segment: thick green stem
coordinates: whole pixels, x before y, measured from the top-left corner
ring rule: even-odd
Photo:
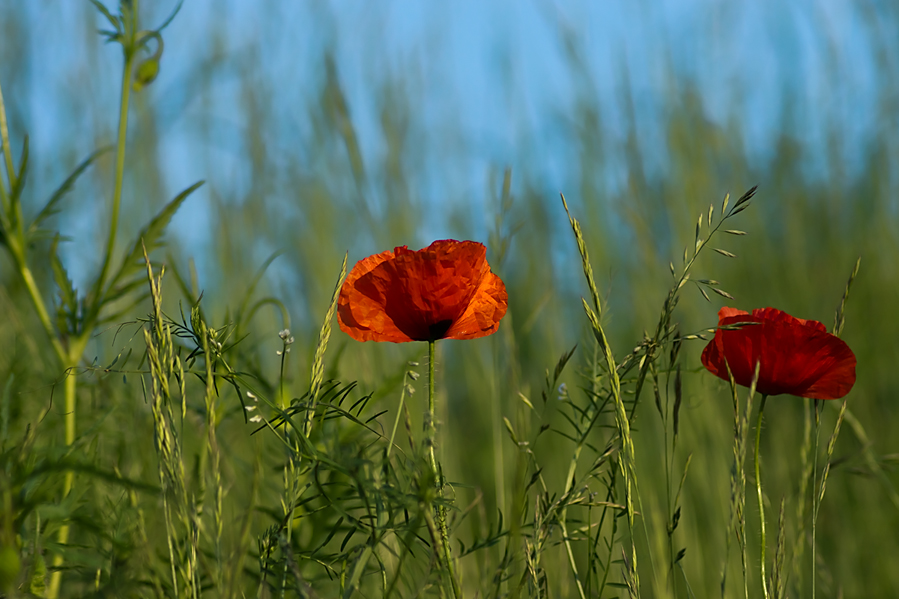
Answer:
[[[760,444],[761,430],[763,422],[763,413],[767,397],[767,395],[762,395],[761,405],[760,403],[756,429],[755,450],[754,465],[759,508],[761,542],[760,549],[760,569],[763,592],[765,599],[769,598],[766,575],[766,531],[762,485],[760,475]]]
[[[443,482],[439,471],[435,453],[435,439],[436,435],[435,418],[435,350],[436,342],[431,339],[428,343],[429,353],[429,363],[428,367],[429,377],[427,430],[427,442],[429,463],[434,477],[438,498],[443,499]],[[445,508],[438,504],[435,508],[435,515],[440,531],[440,537],[445,564],[452,586],[455,599],[461,599],[461,591],[455,576],[448,537]]]
[[[76,377],[74,368],[68,367],[64,385],[65,428],[65,443],[68,448],[74,443],[76,431],[74,413],[75,415]],[[46,597],[50,599],[55,599],[58,595],[61,582],[62,572],[61,568],[63,561],[62,554],[57,554],[54,558],[52,563],[54,570],[52,574]],[[74,486],[74,474],[73,470],[66,470],[64,477],[63,499],[68,496]],[[65,522],[59,529],[57,541],[60,546],[65,546],[68,541],[70,526]]]

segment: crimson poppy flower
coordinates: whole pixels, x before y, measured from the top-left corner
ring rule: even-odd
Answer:
[[[404,246],[367,257],[356,264],[347,277],[341,289],[338,301],[338,321],[341,329],[358,341],[389,341],[393,342],[432,341],[439,339],[473,339],[494,333],[507,309],[507,293],[502,280],[491,271],[486,259],[486,249],[483,244],[471,241],[440,240],[419,251],[411,251]]]
[[[791,394],[795,396],[819,399],[838,399],[848,394],[856,380],[856,358],[847,344],[837,337],[828,333],[824,325],[818,321],[800,319],[773,308],[756,309],[751,313],[724,306],[719,312],[719,325],[714,338],[704,349],[701,359],[704,366],[713,374],[728,381],[728,365],[736,383],[747,387],[751,385],[756,363],[760,363],[757,390],[765,395]],[[729,330],[720,328],[740,323],[756,323]]]

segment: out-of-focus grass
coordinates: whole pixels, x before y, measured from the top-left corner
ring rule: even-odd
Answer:
[[[736,196],[755,183],[760,186],[756,202],[733,225],[750,235],[721,240],[737,259],[709,253],[698,260],[695,277],[718,279],[744,309],[771,305],[829,325],[855,258],[863,255],[861,273],[849,302],[844,338],[858,356],[858,381],[848,404],[871,444],[844,425],[817,530],[819,596],[888,596],[899,584],[899,575],[880,557],[898,553],[899,508],[890,501],[894,455],[894,370],[899,325],[891,298],[899,296],[899,219],[894,164],[897,130],[887,126],[867,147],[857,174],[842,167],[840,129],[832,127],[825,166],[810,174],[803,144],[788,121],[764,162],[747,156],[739,112],[724,126],[707,117],[699,91],[672,71],[672,91],[664,119],[664,145],[648,149],[639,132],[640,113],[628,111],[622,143],[608,143],[602,107],[585,94],[566,118],[575,150],[566,196],[581,220],[606,310],[603,323],[620,360],[654,326],[670,282],[669,260],[679,267],[684,245],[692,245],[695,218],[729,191]],[[244,327],[243,354],[250,368],[271,383],[278,379],[277,331],[289,325],[297,340],[286,366],[292,396],[304,392],[319,327],[343,254],[350,249],[350,262],[395,245],[422,247],[438,219],[441,233],[467,239],[493,229],[494,214],[477,211],[484,203],[463,197],[467,184],[435,192],[424,188],[426,159],[453,150],[434,146],[400,76],[385,76],[377,88],[382,153],[358,157],[352,111],[340,82],[340,65],[323,52],[320,72],[308,76],[306,92],[290,109],[306,133],[293,149],[281,146],[285,99],[254,73],[264,56],[239,59],[219,23],[212,23],[194,64],[162,64],[180,76],[158,82],[200,104],[171,124],[180,103],[149,93],[135,97],[122,220],[126,239],[160,206],[179,177],[204,178],[203,166],[224,158],[235,163],[233,179],[209,180],[205,208],[191,207],[176,219],[165,260],[189,281],[192,258],[199,267],[198,286],[209,321],[219,326],[233,321],[254,275],[271,252],[281,251],[249,303],[274,295],[289,308],[289,324],[268,304]],[[562,378],[573,397],[585,392],[593,349],[578,298],[587,294],[561,204],[540,179],[541,146],[535,144],[518,155],[512,165],[514,199],[498,231],[510,243],[497,270],[509,288],[509,312],[497,336],[472,342],[439,344],[440,450],[447,478],[454,483],[458,507],[479,500],[457,536],[467,540],[496,528],[498,510],[509,515],[522,474],[522,452],[511,443],[498,416],[507,416],[519,431],[564,426],[552,393],[539,420],[519,397],[540,405],[545,371],[576,343],[578,350]],[[732,428],[729,388],[699,368],[700,341],[684,344],[684,397],[675,473],[692,453],[675,544],[688,550],[680,564],[696,597],[717,596],[728,515]],[[63,418],[53,398],[61,378],[19,282],[4,255],[0,267],[0,388],[9,380],[5,448],[32,426],[35,452],[59,453]],[[82,547],[68,576],[77,594],[90,587],[89,572],[144,578],[142,563],[164,564],[150,549],[164,547],[157,504],[136,492],[103,486],[79,474],[77,541]],[[78,397],[79,456],[107,472],[156,485],[151,416],[136,374],[92,373]],[[254,476],[260,480],[253,535],[268,526],[282,486],[277,447],[242,423],[237,398],[223,390],[227,413],[217,437],[228,453],[224,459],[226,544],[235,542]],[[646,535],[637,534],[638,549],[655,556],[655,579],[648,558],[640,562],[644,596],[664,596],[666,575],[664,471],[661,422],[647,394],[639,406],[633,432]],[[391,424],[408,360],[425,361],[425,347],[357,343],[335,331],[325,360],[326,376],[357,382]],[[785,496],[789,535],[795,528],[804,402],[780,396],[769,401],[762,444],[769,517]],[[85,53],[84,85],[70,86],[60,100],[94,113],[96,145],[59,136],[53,155],[34,158],[57,181],[89,151],[113,139],[114,117],[96,110],[115,95],[104,73],[92,71],[99,41],[90,33],[73,40]],[[24,38],[41,35],[28,16],[11,5],[0,7],[4,55],[3,83],[14,140],[19,140],[37,118],[28,101],[26,81],[41,78]],[[70,195],[59,228],[80,241],[65,261],[92,270],[91,242],[110,192],[112,164],[108,158]],[[548,486],[561,491],[574,444],[550,431],[535,446]],[[674,316],[684,334],[715,325],[719,296],[708,303],[689,284]],[[501,544],[462,561],[465,588],[492,589],[490,568],[503,556]],[[173,170],[165,139],[174,125],[203,140],[209,150]],[[103,366],[131,342],[135,327],[100,331],[90,349]],[[556,597],[575,593],[563,551],[554,544],[544,559]],[[887,60],[874,65],[882,81],[882,122],[895,122],[896,76]],[[50,548],[56,526],[52,481],[42,513],[44,546]],[[410,400],[414,431],[418,432],[426,388],[421,384]],[[738,553],[731,549],[728,596],[740,589]],[[756,512],[748,508],[749,556],[757,556]],[[599,176],[609,162],[623,166],[624,185]],[[167,278],[166,311],[179,314],[177,286]],[[822,441],[828,437],[837,411],[828,403],[823,410]],[[495,165],[497,176],[482,191],[483,198],[500,195],[502,165]],[[199,231],[208,242],[198,256],[185,253]],[[808,589],[810,549],[804,548],[801,587]],[[650,154],[665,156],[665,169],[649,172]],[[88,10],[75,28],[94,29],[94,14]],[[227,88],[233,113],[222,114],[221,90]],[[577,560],[585,560],[582,544],[575,543]],[[184,436],[199,447],[204,438]],[[499,459],[505,478],[495,478]],[[149,546],[133,543],[148,534]]]

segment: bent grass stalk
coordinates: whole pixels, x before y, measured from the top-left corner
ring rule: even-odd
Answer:
[[[594,307],[593,309],[582,297],[582,305],[591,325],[594,336],[604,357],[610,382],[612,399],[614,403],[618,432],[622,445],[622,456],[619,463],[624,481],[628,525],[631,544],[631,559],[626,560],[628,589],[632,596],[640,597],[640,587],[638,574],[636,545],[634,539],[634,494],[638,494],[637,487],[634,445],[630,429],[630,421],[621,394],[620,381],[614,356],[600,321],[602,308],[580,223],[571,214],[563,194],[561,199],[575,237]],[[583,598],[584,592],[575,568],[576,583]],[[569,555],[572,549],[568,546]]]

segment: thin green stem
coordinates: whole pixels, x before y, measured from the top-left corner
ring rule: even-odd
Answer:
[[[427,442],[429,462],[435,481],[438,499],[443,499],[443,481],[438,468],[435,453],[435,439],[436,435],[435,418],[435,363],[436,341],[431,339],[428,343],[429,357],[428,371],[429,375],[427,434],[428,438]],[[440,531],[440,537],[446,568],[451,581],[454,598],[460,599],[462,594],[455,576],[448,537],[445,508],[438,504],[435,508],[435,515]]]
[[[765,599],[769,598],[766,575],[766,531],[762,485],[760,475],[760,444],[761,430],[763,422],[763,413],[767,397],[768,396],[763,394],[759,410],[756,428],[755,451],[754,463],[756,484],[759,508],[761,542],[760,549],[760,567],[762,587]]]
[[[101,301],[102,291],[112,259],[116,240],[120,209],[123,180],[127,133],[128,111],[130,96],[133,53],[130,48],[124,46],[124,63],[122,80],[117,142],[113,201],[109,232],[103,265],[96,284],[97,295],[95,301]]]
[[[560,526],[563,536],[566,552],[571,570],[574,575],[580,599],[586,599],[586,595],[579,575],[576,562],[567,528],[567,517],[568,503],[566,502],[560,514]],[[566,479],[566,484],[563,496],[567,496],[573,489],[575,482],[575,477],[576,467],[585,442],[583,437],[578,444],[572,457]]]
[[[439,474],[435,454],[435,442],[436,430],[434,421],[435,417],[435,350],[436,342],[432,340],[428,342],[429,355],[428,372],[429,376],[428,395],[427,440],[428,456],[429,462],[438,490],[442,488],[439,478]]]
[[[819,500],[817,480],[817,466],[819,449],[820,433],[820,418],[819,403],[816,399],[814,404],[815,412],[815,440],[813,464],[813,504],[811,553],[812,555],[811,566],[812,564],[811,573],[812,599],[816,599],[816,525],[819,506]]]
[[[25,262],[24,252],[20,256],[17,251],[12,253],[28,293],[42,326],[50,341],[54,351],[60,362],[66,367],[73,366],[70,362],[68,353],[59,338],[55,330],[37,284],[30,270]]]

